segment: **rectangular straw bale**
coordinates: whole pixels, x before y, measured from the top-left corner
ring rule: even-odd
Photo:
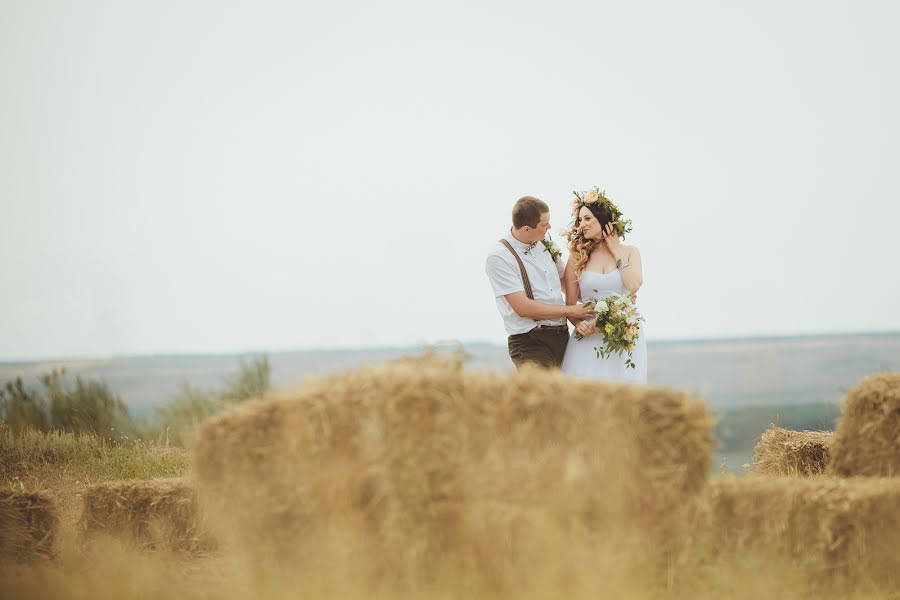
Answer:
[[[829,472],[841,476],[900,476],[900,372],[884,372],[867,377],[848,392],[844,400],[843,414],[837,424],[830,452]]]
[[[54,553],[54,545],[59,525],[59,521],[53,501],[44,494],[0,489],[0,561],[26,562],[36,558],[51,558]]]
[[[884,478],[853,478],[743,477],[712,480],[702,499],[705,542],[723,561],[723,556],[764,557],[773,565],[792,561],[800,571],[815,579],[824,575],[841,577],[848,581],[875,582],[886,588],[896,587],[900,582],[900,555],[896,551],[900,544],[900,480]]]
[[[102,536],[114,537],[138,548],[196,552],[211,549],[214,545],[201,522],[195,488],[186,478],[106,482],[94,485],[83,494],[83,509],[79,527],[82,542],[89,543]]]
[[[603,543],[619,543],[612,531],[652,540],[654,549],[680,524],[678,517],[705,484],[714,445],[710,418],[703,403],[681,392],[654,387],[615,385],[583,381],[536,369],[510,376],[467,371],[456,361],[420,359],[393,363],[310,382],[300,389],[235,409],[201,425],[193,452],[194,471],[202,501],[221,532],[230,531],[244,547],[284,551],[307,565],[356,552],[348,562],[359,568],[372,561],[377,572],[415,578],[430,571],[429,567],[486,554],[503,555],[511,533],[500,522],[535,528],[533,539],[540,535],[531,517],[505,520],[484,517],[501,506],[511,514],[545,515],[543,525],[603,533]]]
[[[774,426],[764,432],[753,450],[753,468],[756,473],[775,476],[809,476],[823,474],[827,464],[832,433],[828,432],[812,431],[794,431]]]

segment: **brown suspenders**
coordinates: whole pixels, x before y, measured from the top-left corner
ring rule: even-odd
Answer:
[[[500,242],[504,244],[508,250],[512,253],[519,266],[526,294],[529,299],[534,300],[534,298],[530,282],[524,265],[521,259],[508,241],[501,238]]]

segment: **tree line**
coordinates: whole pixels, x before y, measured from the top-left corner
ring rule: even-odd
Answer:
[[[222,387],[211,389],[198,389],[183,380],[169,403],[156,409],[156,418],[149,421],[133,418],[121,396],[111,391],[105,381],[75,376],[74,382],[63,369],[57,369],[38,377],[38,386],[28,386],[20,376],[7,382],[0,390],[0,419],[13,434],[28,429],[46,432],[55,430],[83,434],[90,434],[114,440],[124,438],[153,438],[179,445],[186,444],[195,425],[210,416],[246,400],[264,395],[270,388],[270,365],[267,355],[262,355],[246,361],[241,359],[236,373],[226,379]]]

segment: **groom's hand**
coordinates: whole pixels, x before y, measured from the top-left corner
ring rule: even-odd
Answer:
[[[570,309],[567,317],[577,320],[583,320],[590,319],[596,316],[596,313],[591,309],[585,308],[584,305],[572,305],[566,308]]]

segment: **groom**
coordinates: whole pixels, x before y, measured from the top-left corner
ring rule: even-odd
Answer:
[[[550,226],[548,205],[537,198],[525,195],[516,202],[512,211],[512,228],[495,246],[486,258],[485,269],[493,289],[498,308],[509,336],[508,343],[509,355],[517,368],[528,362],[551,368],[561,366],[568,339],[567,318],[584,319],[591,318],[595,314],[577,305],[567,306],[562,291],[563,266],[542,242]]]

